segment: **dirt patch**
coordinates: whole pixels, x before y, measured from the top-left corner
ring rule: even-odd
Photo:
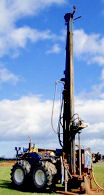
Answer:
[[[7,162],[2,162],[1,161],[0,166],[11,166],[15,164],[17,162],[15,161],[11,161]]]

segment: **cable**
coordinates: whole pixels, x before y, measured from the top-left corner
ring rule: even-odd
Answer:
[[[56,96],[57,88],[57,84],[59,83],[63,83],[63,82],[59,80],[55,82],[55,88],[53,102],[52,110],[51,119],[51,124],[53,131],[57,134],[58,134],[57,130],[54,128],[53,121],[54,109]]]
[[[70,121],[71,122],[73,122],[78,119],[79,120],[80,120],[79,115],[80,114],[77,113],[73,114],[73,115]],[[74,116],[76,116],[77,114],[77,118],[74,118]]]
[[[58,135],[59,142],[61,147],[63,147],[62,140],[61,142],[61,137],[60,126],[62,126],[63,128],[61,121],[61,119],[64,117],[62,117],[63,103],[63,96],[62,98],[61,105],[59,118],[57,131]]]
[[[53,101],[52,111],[51,120],[51,125],[53,130],[57,135],[57,132],[54,127],[53,122],[53,120],[54,108],[56,96],[57,86],[57,80],[55,83],[55,89]]]
[[[93,167],[92,168],[92,176],[95,183],[100,190],[104,191],[104,188],[99,185],[96,181],[94,174]]]
[[[53,131],[57,134],[58,134],[59,143],[61,147],[63,147],[63,143],[61,139],[61,135],[62,133],[60,131],[60,127],[64,127],[63,126],[61,122],[62,118],[63,104],[63,94],[62,96],[60,110],[59,118],[57,130],[54,128],[53,121],[54,109],[55,105],[55,101],[56,97],[57,87],[58,83],[63,83],[63,82],[58,80],[58,81],[55,82],[55,88],[53,102],[52,111],[51,120],[51,124]],[[79,116],[76,112],[72,117],[70,121],[70,124],[69,124],[71,127],[71,122],[76,122],[74,121],[78,120],[78,125],[77,130],[79,128],[79,124],[80,120]],[[76,116],[77,115],[76,119],[74,116]]]

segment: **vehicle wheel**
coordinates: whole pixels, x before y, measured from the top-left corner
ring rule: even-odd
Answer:
[[[11,176],[12,184],[16,186],[14,187],[22,187],[26,181],[27,177],[27,175],[30,171],[30,167],[31,168],[29,163],[27,162],[29,161],[21,160],[19,161],[15,164],[11,170]]]
[[[35,189],[39,191],[39,190],[43,190],[47,188],[51,188],[54,183],[54,176],[56,175],[57,171],[55,165],[54,165],[51,163],[47,161],[43,161],[41,164],[41,165],[35,167],[32,172],[32,183]]]

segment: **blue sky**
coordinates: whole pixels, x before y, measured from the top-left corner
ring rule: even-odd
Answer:
[[[104,153],[103,149],[104,147],[104,88],[104,0],[93,0],[93,2],[89,0],[21,0],[1,0],[0,3],[0,156],[5,156],[10,157],[14,155],[14,146],[27,146],[28,142],[28,136],[31,136],[33,141],[38,147],[51,148],[59,147],[57,136],[52,130],[50,122],[52,107],[52,102],[54,90],[54,85],[55,81],[63,77],[63,73],[65,66],[65,39],[66,41],[64,14],[72,11],[74,4],[77,8],[75,17],[82,15],[82,18],[74,22],[74,63],[75,77],[74,81],[75,85],[75,112],[79,113],[82,119],[88,124],[88,128],[84,129],[82,135],[82,145],[91,147],[92,151]],[[54,117],[54,122],[56,126],[59,107],[58,94],[57,96]],[[57,91],[60,92],[61,88]]]

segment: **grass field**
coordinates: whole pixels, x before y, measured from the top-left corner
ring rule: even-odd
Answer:
[[[0,195],[27,195],[38,194],[40,193],[35,193],[30,190],[26,192],[13,189],[11,185],[10,174],[11,167],[10,165],[8,166],[0,166]],[[104,187],[104,163],[97,163],[93,165],[94,173],[97,181],[99,185],[102,185],[100,186]],[[47,195],[49,194],[51,193],[47,193]],[[54,194],[56,193],[52,193],[52,195]],[[41,192],[40,194],[42,194]]]

